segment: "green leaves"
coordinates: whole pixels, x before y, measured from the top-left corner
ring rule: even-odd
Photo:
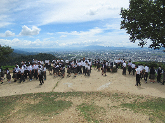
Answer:
[[[0,62],[3,61],[7,60],[9,54],[13,52],[13,48],[12,50],[11,47],[7,46],[1,46],[0,44]]]
[[[159,49],[160,47],[164,47],[165,48],[165,7],[164,8],[165,2],[162,0],[130,0],[130,5],[128,9],[121,8],[121,14],[120,14],[122,19],[121,24],[121,29],[126,29],[126,33],[130,34],[130,41],[134,43],[137,39],[139,42],[139,46],[143,47],[147,42],[143,41],[146,39],[149,39],[152,43],[150,46],[150,48]]]

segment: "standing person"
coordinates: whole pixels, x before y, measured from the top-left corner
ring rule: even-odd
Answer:
[[[24,73],[24,67],[22,67],[24,66],[20,67],[20,75],[21,73],[20,78],[20,84],[22,81],[25,82]]]
[[[46,80],[46,65],[44,65],[43,68],[44,80]]]
[[[1,84],[3,84],[3,80],[1,76],[0,79]]]
[[[48,69],[50,76],[52,74],[52,70],[50,61],[49,61],[48,65]]]
[[[42,85],[44,83],[43,78],[43,71],[41,67],[42,66],[39,66],[38,73],[38,75],[40,83],[39,85]]]
[[[94,69],[96,69],[96,58],[94,61]]]
[[[77,64],[77,69],[79,74],[82,74],[81,67],[82,63],[81,65],[81,59]]]
[[[133,62],[131,66],[133,74],[134,76],[135,74],[135,64]]]
[[[151,76],[150,80],[151,84],[153,82],[154,84],[155,80],[155,70],[153,66],[152,66],[150,70],[150,78]]]
[[[6,68],[6,74],[7,78],[6,76],[8,83],[11,83],[10,79],[11,81],[11,77],[10,72],[8,68]]]
[[[144,70],[145,68],[144,78],[146,84],[147,82],[148,75],[149,69],[149,67],[145,64]]]
[[[138,83],[141,87],[140,79],[140,76],[141,70],[142,69],[138,68],[138,66],[135,66],[136,74],[136,82],[135,86],[138,86]]]
[[[126,62],[124,60],[123,67],[123,75],[126,75]]]
[[[163,69],[163,78],[162,85],[164,85],[165,79],[165,71]]]
[[[2,77],[4,77],[3,69],[0,65],[0,77],[4,78]]]
[[[161,67],[160,65],[157,71],[157,82],[160,83],[161,83],[161,79],[160,81],[162,73],[163,72],[161,68]]]
[[[3,70],[1,66],[0,67],[0,80],[2,85],[3,83],[3,77],[2,79],[3,75]]]
[[[31,63],[28,67],[28,69],[29,81],[32,81],[32,65]]]
[[[142,79],[144,74],[144,66],[141,64],[137,67],[140,68],[141,72],[140,75],[141,80]]]
[[[86,76],[88,69],[88,61],[86,61],[85,68],[85,76]]]
[[[77,75],[77,63],[74,63],[73,69],[74,71],[75,76],[74,77],[78,76]]]
[[[98,71],[100,71],[100,60],[98,58],[97,63],[96,61]]]
[[[86,66],[85,56],[82,61],[81,61],[83,69],[83,74],[85,74],[85,64]]]
[[[129,75],[131,73],[132,69],[131,65],[132,67],[132,63],[133,62],[129,61],[128,65],[128,69]]]
[[[105,59],[102,65],[102,76],[104,73],[106,77],[107,76],[106,73],[107,69],[106,62]]]
[[[69,62],[68,66],[67,67],[67,71],[68,75],[66,76],[70,77],[71,75],[71,64],[70,63],[72,62]]]

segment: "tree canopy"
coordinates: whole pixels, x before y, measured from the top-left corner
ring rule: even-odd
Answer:
[[[143,47],[146,43],[147,45],[147,40],[150,40],[151,42],[150,48],[159,49],[162,47],[164,47],[165,49],[165,0],[130,0],[130,5],[128,9],[122,8],[121,7],[121,12],[120,14],[122,19],[121,24],[121,29],[126,29],[126,34],[127,32],[130,36],[130,41],[134,43],[137,39],[139,42],[139,46]]]
[[[0,62],[5,61],[6,61],[9,55],[9,54],[13,52],[13,48],[12,50],[11,47],[7,46],[1,46],[0,44]]]

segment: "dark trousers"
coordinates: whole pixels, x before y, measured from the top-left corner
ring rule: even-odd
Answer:
[[[39,80],[42,85],[43,82],[43,75],[39,75]]]
[[[147,81],[148,75],[148,73],[146,71],[144,75],[144,80]]]
[[[46,81],[46,71],[44,71],[44,78]]]
[[[25,79],[27,79],[28,70],[26,70],[25,69],[24,74]]]
[[[124,66],[123,71],[123,75],[126,75],[126,68]]]
[[[29,78],[30,79],[32,80],[32,71],[30,71],[28,72]]]
[[[157,82],[160,82],[161,75],[159,73],[157,77]]]
[[[85,72],[85,66],[83,66],[83,75]]]
[[[138,74],[136,74],[136,86],[138,86],[138,84],[141,85],[140,80],[140,75]]]
[[[34,78],[38,79],[38,75],[37,77],[38,74],[38,71],[36,70],[34,70]]]
[[[23,83],[25,81],[24,74],[22,72],[20,78],[20,84],[23,80]]]
[[[129,66],[128,69],[129,74],[130,74],[132,70],[131,66]]]
[[[133,75],[135,75],[135,68],[132,68]]]

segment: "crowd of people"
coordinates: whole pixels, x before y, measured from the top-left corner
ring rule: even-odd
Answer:
[[[130,61],[127,63],[126,61],[122,60],[116,60],[116,66],[118,69],[118,65],[119,67],[120,65],[123,70],[122,74],[125,75],[126,75],[126,68],[128,68],[128,74],[136,75],[136,82],[135,86],[139,86],[137,85],[141,86],[140,80],[144,79],[145,83],[149,82],[148,81],[147,79],[149,78],[151,83],[155,83],[155,80],[156,76],[154,75],[157,75],[157,82],[160,83],[162,83],[163,86],[164,84],[165,78],[165,74],[162,68],[161,67],[160,65],[158,69],[154,69],[154,67],[152,66],[149,68],[146,63],[144,67],[142,64],[136,65]],[[161,77],[163,74],[163,78],[162,82],[161,81]]]
[[[46,70],[48,69],[50,75],[52,75],[55,77],[59,77],[64,78],[65,76],[65,69],[67,69],[67,77],[70,77],[72,73],[73,74],[75,78],[78,74],[84,74],[84,76],[90,76],[91,72],[92,65],[94,65],[94,69],[102,72],[101,73],[101,74],[107,76],[106,72],[107,72],[108,67],[111,72],[113,72],[112,68],[113,70],[114,66],[116,70],[120,68],[124,69],[123,70],[122,74],[125,75],[128,68],[128,74],[136,75],[136,82],[135,86],[141,85],[140,81],[143,77],[145,81],[146,84],[147,82],[148,76],[149,78],[151,83],[155,83],[155,73],[157,73],[157,82],[160,83],[161,81],[160,79],[162,74],[164,73],[160,66],[156,71],[153,66],[150,68],[146,65],[144,66],[140,64],[136,65],[130,61],[128,63],[122,59],[115,60],[114,62],[102,61],[102,62],[98,59],[93,61],[93,63],[91,59],[86,59],[84,58],[80,60],[76,60],[76,59],[71,61],[67,60],[64,63],[64,60],[56,60],[54,59],[53,61],[45,60],[45,64],[43,61],[34,60],[33,58],[32,62],[27,61],[29,62],[22,61],[20,66],[17,63],[13,69],[13,73],[12,77],[10,71],[7,67],[6,70],[3,70],[0,65],[0,80],[2,85],[3,83],[3,79],[5,79],[4,73],[6,73],[6,76],[8,83],[11,83],[11,78],[13,78],[13,81],[16,82],[18,81],[19,83],[24,82],[28,78],[30,82],[34,79],[39,80],[41,86],[44,82],[46,79]],[[164,85],[164,80],[163,78],[162,84]]]

